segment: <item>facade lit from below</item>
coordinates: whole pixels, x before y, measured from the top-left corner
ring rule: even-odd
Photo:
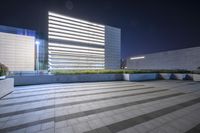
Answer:
[[[77,70],[94,69],[120,69],[120,29],[108,26],[98,24],[90,22],[83,20],[73,18],[55,13],[49,11],[48,30],[48,40],[49,38],[48,47],[48,51],[49,57],[48,55],[49,69],[52,70],[63,69],[74,70],[79,69]]]

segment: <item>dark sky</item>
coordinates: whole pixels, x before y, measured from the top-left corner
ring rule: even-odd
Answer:
[[[0,25],[3,25],[19,27],[31,29],[41,32],[47,35],[47,12],[50,10],[59,13],[99,23],[121,28],[122,40],[121,46],[122,50],[122,58],[161,51],[184,48],[196,46],[200,46],[200,5],[198,2],[190,0],[179,0],[181,1],[173,0],[174,1],[166,0],[136,0],[138,1],[130,0],[0,0]]]

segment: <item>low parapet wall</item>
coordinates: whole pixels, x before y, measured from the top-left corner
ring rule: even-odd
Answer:
[[[8,78],[6,79],[0,80],[0,98],[1,98],[10,93],[13,91],[14,91],[14,79],[12,78]]]
[[[169,79],[178,80],[193,80],[193,75],[195,74],[187,74],[175,73],[177,74],[169,73],[138,73],[134,74],[84,74],[66,75],[38,75],[26,76],[14,76],[14,84],[15,86],[22,85],[33,85],[42,84],[61,83],[66,83],[85,82],[94,82],[113,81],[124,81],[122,80],[129,81],[139,81],[158,80],[164,79],[171,80]],[[200,77],[200,74],[196,74],[197,76],[195,77]]]
[[[92,82],[109,81],[118,81],[123,80],[123,75],[121,74],[81,74],[79,75],[42,75],[24,76],[14,76],[15,81],[14,82],[15,86],[20,85],[31,85],[42,84],[59,83],[65,83],[82,82]]]

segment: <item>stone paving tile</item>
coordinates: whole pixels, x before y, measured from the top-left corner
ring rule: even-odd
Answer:
[[[88,123],[89,122],[86,122],[82,123],[76,124],[72,126],[73,128],[73,130],[75,133],[79,133],[86,132],[91,130],[91,128]]]
[[[123,82],[125,81],[116,82],[80,83],[64,84],[38,85],[19,87],[11,94],[0,100],[0,132],[8,132],[2,129],[10,129],[11,132],[30,133],[34,132],[45,133],[60,133],[64,132],[71,133],[87,132],[96,133],[110,133],[114,131],[107,127],[108,125],[128,120],[128,119],[138,117],[136,116],[147,114],[150,112],[175,105],[181,103],[200,97],[200,83],[185,81],[168,81],[160,80],[162,81],[148,82]],[[121,133],[130,133],[155,132],[174,132],[181,133],[189,130],[199,124],[200,120],[196,117],[200,115],[197,110],[198,106],[191,106],[181,109],[146,122],[147,119],[141,118],[136,121],[143,122],[138,125],[133,126],[124,124],[118,125],[125,130],[119,131]],[[148,100],[144,102],[140,102],[146,99],[150,99],[158,97],[163,97],[167,95],[177,94],[182,92],[187,94],[176,95],[162,99],[155,99],[154,101]],[[127,96],[131,93],[144,93],[144,94],[132,96]],[[145,92],[155,91],[157,90],[161,92],[147,93]],[[47,110],[43,107],[53,106]],[[4,114],[13,112],[14,115]],[[128,86],[132,86],[132,90],[130,91]],[[134,102],[138,104],[131,105],[131,102]],[[40,111],[35,108],[42,107]],[[129,126],[126,130],[123,126]],[[147,89],[141,89],[145,87],[150,87]],[[29,110],[32,112],[27,112],[24,110]],[[180,126],[184,126],[181,131]],[[14,113],[14,112],[21,111],[20,113]],[[162,91],[165,89],[169,89],[166,91]],[[99,98],[99,102],[95,100]],[[70,104],[76,102],[78,104]],[[67,107],[63,105],[67,103]],[[184,119],[179,118],[184,116]],[[64,106],[57,106],[60,104]],[[156,127],[153,130],[152,127]],[[159,113],[155,115],[160,115]]]
[[[26,132],[26,128],[22,128],[24,129],[21,129],[10,132],[8,133],[25,133]]]
[[[101,120],[103,119],[95,118],[97,119],[89,120],[88,123],[92,130],[93,129],[99,128],[105,126],[105,123]]]
[[[71,127],[63,127],[61,128],[57,128],[55,129],[55,133],[74,133],[73,128]]]
[[[39,132],[41,129],[41,124],[37,125],[26,128],[26,131],[24,132],[29,133]]]
[[[46,122],[48,123],[44,123],[41,125],[41,129],[44,130],[51,128],[54,128],[54,122]]]
[[[61,121],[59,122],[55,122],[55,127],[54,125],[55,129],[57,128],[61,128],[69,126],[67,123],[67,121]]]
[[[49,128],[51,129],[42,130],[38,132],[35,133],[54,133],[55,131],[55,129],[53,128]]]

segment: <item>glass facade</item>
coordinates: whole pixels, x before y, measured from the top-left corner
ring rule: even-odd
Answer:
[[[25,29],[13,27],[0,25],[0,32],[7,33],[16,34],[20,35],[31,36],[35,37],[36,36],[36,32],[32,30]]]
[[[104,69],[105,67],[105,26],[78,19],[73,18],[50,12],[49,11],[48,30],[48,37],[49,41],[48,46],[48,55],[49,68],[50,70],[59,69]]]
[[[42,39],[36,39],[35,43],[36,45],[36,70],[47,70],[48,68],[48,42],[46,40]]]

